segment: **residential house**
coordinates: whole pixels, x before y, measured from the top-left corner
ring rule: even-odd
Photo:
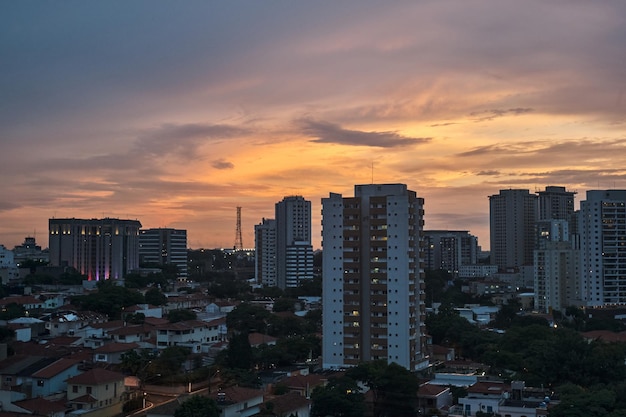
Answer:
[[[266,410],[272,413],[271,415],[278,417],[288,417],[292,416],[305,417],[309,417],[310,415],[311,401],[295,392],[291,392],[284,395],[276,396],[266,400],[262,407],[262,410]]]
[[[441,414],[443,411],[448,409],[453,403],[453,397],[450,388],[445,386],[429,384],[428,383],[420,385],[417,393],[418,405],[420,412],[426,415],[435,414]]]
[[[478,411],[485,413],[498,413],[500,403],[507,396],[511,389],[510,385],[500,382],[494,382],[480,381],[467,388],[467,396],[458,399],[458,403],[463,409],[463,415],[470,416],[475,416]]]
[[[108,343],[93,350],[93,362],[96,363],[96,362],[110,364],[119,364],[123,362],[121,358],[123,354],[132,350],[138,349],[139,345],[136,343],[123,343],[111,342],[113,343]]]
[[[126,393],[123,374],[100,368],[94,368],[81,374],[68,379],[67,382],[67,403],[74,411],[81,410],[80,412],[74,414],[87,415],[90,417],[108,417],[122,413],[123,404],[126,399]]]
[[[28,395],[30,394],[30,389],[24,386],[26,378],[30,377],[33,373],[56,361],[56,358],[47,358],[42,356],[28,355],[15,355],[0,361],[0,377],[1,379],[0,390],[15,391],[23,392]]]
[[[196,320],[189,320],[173,323],[168,323],[156,326],[156,333],[157,349],[163,349],[172,346],[182,346],[189,347],[192,353],[201,353],[201,346],[205,343],[210,343],[212,338],[216,337],[215,330],[212,330],[212,326],[205,322]]]
[[[108,331],[107,334],[112,337],[115,342],[120,343],[141,343],[151,339],[155,327],[147,324],[141,324],[139,325],[126,325]]]
[[[64,399],[55,401],[50,400],[40,397],[13,402],[13,405],[25,410],[25,413],[39,416],[52,417],[65,417],[65,413],[67,409]]]
[[[220,417],[247,417],[252,416],[260,412],[263,401],[263,393],[261,390],[232,386],[210,394],[209,397],[213,398],[216,402],[221,411]]]
[[[72,335],[85,326],[100,323],[104,323],[108,321],[108,317],[106,315],[94,312],[76,311],[66,311],[56,312],[44,318],[46,322],[46,328],[49,332],[50,336],[54,337],[64,335]]]
[[[33,373],[31,379],[32,392],[31,397],[45,397],[57,393],[66,392],[67,388],[67,379],[76,376],[80,374],[79,365],[80,361],[67,358],[61,358]]]
[[[311,394],[316,387],[326,385],[327,381],[327,377],[320,374],[311,374],[303,375],[299,374],[284,379],[278,382],[276,385],[283,385],[287,387],[289,391],[297,394],[305,398],[310,398]]]

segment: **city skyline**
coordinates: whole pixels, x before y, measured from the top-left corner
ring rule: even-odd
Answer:
[[[144,228],[168,227],[187,230],[190,248],[232,247],[235,241],[236,207],[242,207],[243,245],[254,247],[254,225],[273,216],[275,202],[288,195],[301,195],[312,202],[312,244],[321,248],[321,200],[331,192],[349,195],[355,184],[404,183],[425,201],[425,229],[468,230],[485,250],[489,248],[489,197],[502,189],[529,189],[531,193],[553,184],[576,192],[576,210],[588,189],[626,189],[626,141],[624,119],[626,112],[626,33],[623,26],[626,4],[620,1],[586,2],[579,1],[523,2],[484,0],[470,3],[461,1],[381,2],[198,2],[5,2],[0,5],[0,147],[0,243],[11,248],[35,233],[39,244],[47,247],[48,218],[112,218],[140,220]]]

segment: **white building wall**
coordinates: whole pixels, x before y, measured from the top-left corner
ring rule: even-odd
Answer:
[[[343,367],[343,292],[343,215],[343,200],[340,194],[331,193],[329,197],[322,199],[322,208],[323,222],[322,235],[323,257],[323,280],[322,284],[323,304],[323,322],[324,336],[322,340],[322,367],[326,369]]]

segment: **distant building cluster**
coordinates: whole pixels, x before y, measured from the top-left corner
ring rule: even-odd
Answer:
[[[255,226],[255,265],[256,279],[259,284],[267,286],[276,286],[282,289],[296,287],[304,281],[313,279],[313,251],[311,237],[311,202],[300,196],[289,196],[275,204],[275,219],[262,219],[261,223]]]
[[[467,230],[437,230],[424,228],[424,199],[404,184],[355,185],[353,197],[332,193],[322,200],[322,252],[323,367],[337,369],[380,358],[415,371],[427,366],[425,319],[425,273],[429,270],[446,272],[451,279],[462,279],[463,291],[490,298],[497,306],[517,297],[526,308],[546,314],[572,306],[587,307],[626,305],[626,190],[589,190],[577,211],[574,206],[575,192],[560,186],[548,186],[534,193],[526,189],[504,189],[489,197],[490,252],[483,252],[476,237]],[[49,220],[48,248],[44,249],[30,236],[12,250],[0,245],[0,277],[4,284],[18,281],[20,276],[46,264],[46,268],[73,268],[90,280],[119,279],[132,272],[167,265],[176,266],[180,281],[188,278],[187,230],[168,228],[143,228],[138,220],[108,218],[98,219],[54,218]],[[314,278],[314,255],[311,238],[311,201],[297,195],[285,197],[274,205],[275,218],[264,218],[254,226],[254,279],[257,285],[292,289]],[[209,267],[198,264],[194,268]]]

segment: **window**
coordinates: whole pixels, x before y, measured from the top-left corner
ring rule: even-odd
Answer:
[[[72,391],[73,393],[77,393],[78,391],[78,386],[74,385],[72,387]]]
[[[91,394],[92,392],[92,388],[91,386],[87,386],[86,389],[87,394]]]

